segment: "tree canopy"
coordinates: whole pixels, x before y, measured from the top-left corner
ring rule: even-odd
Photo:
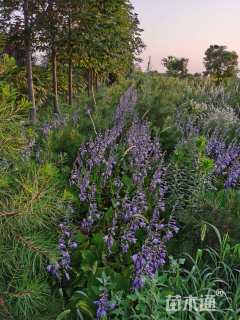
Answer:
[[[173,56],[169,56],[167,57],[162,59],[162,63],[163,65],[167,70],[167,74],[171,75],[172,76],[178,76],[183,77],[187,75],[188,71],[187,67],[188,65],[189,59],[185,58],[178,58]]]
[[[216,45],[212,45],[206,50],[204,60],[205,69],[206,67],[205,75],[210,75],[213,79],[214,77],[217,81],[221,81],[223,78],[236,76],[238,71],[238,56],[236,52],[234,51],[228,51],[226,46],[220,45],[222,46]]]
[[[0,0],[0,30],[6,38],[6,43],[11,43],[11,47],[6,47],[4,52],[9,53],[17,58],[17,63],[25,65],[26,69],[28,94],[33,110],[32,121],[36,122],[36,106],[34,92],[34,77],[32,67],[34,53],[43,52],[52,70],[52,91],[54,111],[59,114],[58,97],[58,81],[59,61],[65,70],[68,80],[68,104],[72,104],[73,98],[74,68],[81,69],[87,80],[88,91],[93,93],[99,82],[103,82],[110,77],[116,79],[132,70],[135,62],[144,47],[141,37],[141,31],[138,18],[131,3],[127,0],[97,0],[38,0],[34,1],[24,0]]]

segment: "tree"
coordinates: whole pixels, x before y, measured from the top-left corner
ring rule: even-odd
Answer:
[[[9,35],[12,31],[11,44],[14,43],[13,50],[9,51],[10,55],[16,55],[16,47],[18,52],[20,47],[24,49],[23,61],[26,67],[27,78],[28,96],[33,105],[32,122],[36,122],[36,109],[32,70],[32,52],[42,51],[51,62],[52,78],[52,91],[54,111],[59,114],[58,90],[58,76],[57,71],[64,71],[68,81],[68,103],[72,105],[74,89],[74,71],[79,70],[86,75],[89,93],[91,93],[95,102],[94,92],[98,87],[100,82],[107,81],[111,78],[113,82],[123,75],[129,74],[134,68],[134,62],[138,61],[138,57],[144,47],[141,37],[141,30],[139,26],[139,21],[129,0],[22,0],[0,0],[0,15],[1,29],[6,30]],[[57,67],[60,61],[61,67]]]
[[[205,75],[209,75],[213,78],[218,82],[227,77],[233,77],[237,75],[238,69],[238,56],[236,52],[234,51],[228,51],[226,46],[212,45],[205,51],[204,63],[206,70],[204,73]]]
[[[127,0],[107,0],[103,1],[97,0],[66,0],[59,0],[61,4],[61,9],[64,16],[63,49],[64,47],[63,59],[68,66],[68,100],[70,105],[72,101],[73,71],[74,64],[84,70],[87,77],[88,89],[89,95],[91,92],[95,103],[94,90],[98,88],[99,80],[107,79],[110,76],[115,79],[120,75],[124,74],[133,67],[134,62],[144,46],[140,36],[142,30],[139,27],[139,22],[136,14],[134,13],[133,8]]]
[[[22,27],[21,24],[17,23],[16,24],[11,26],[9,30],[3,35],[4,37],[4,44],[2,49],[3,53],[7,54],[10,56],[14,57],[18,66],[24,66],[25,64],[25,46],[23,38],[21,36],[22,31]]]
[[[134,62],[138,60],[138,55],[142,52],[144,45],[140,37],[142,30],[139,26],[139,21],[131,4],[125,0],[111,1],[113,0],[108,0],[106,1],[97,1],[92,5],[92,9],[97,13],[93,15],[95,19],[92,23],[90,37],[86,39],[83,59],[83,63],[89,72],[90,76],[89,86],[93,89],[94,82],[96,83],[99,77],[109,80],[109,78],[116,79],[130,70],[134,70]]]
[[[188,71],[187,67],[188,65],[189,59],[185,58],[178,58],[173,56],[169,56],[166,58],[162,59],[162,63],[163,65],[167,70],[167,74],[171,75],[172,76],[177,76],[184,77],[187,75]]]
[[[60,113],[58,97],[58,88],[57,65],[58,56],[62,43],[61,43],[63,24],[63,17],[60,12],[58,5],[58,1],[54,0],[41,0],[41,9],[38,14],[36,21],[37,31],[38,36],[37,39],[38,44],[37,48],[43,52],[47,52],[48,55],[51,61],[52,68],[52,84],[53,106],[54,112],[58,114]]]
[[[68,102],[71,106],[73,99],[73,76],[74,66],[80,62],[84,54],[86,46],[86,39],[89,38],[92,31],[92,27],[94,24],[92,21],[97,13],[92,10],[92,3],[96,2],[93,0],[88,1],[84,0],[57,0],[58,8],[63,18],[63,25],[61,39],[61,59],[64,64],[67,64],[68,70]]]
[[[31,23],[31,19],[33,15],[32,8],[31,4],[29,0],[24,0],[23,3],[24,25],[24,38],[26,54],[26,68],[27,78],[28,92],[29,100],[30,100],[32,104],[31,121],[35,124],[37,119],[35,98],[33,81],[32,62],[32,36]]]
[[[36,13],[37,1],[34,2],[29,0],[0,0],[0,17],[1,29],[9,31],[10,30],[18,29],[18,40],[24,42],[25,54],[25,63],[27,79],[28,97],[32,104],[31,117],[32,123],[35,123],[37,119],[35,98],[33,81],[32,62],[32,44],[34,36],[34,28]]]

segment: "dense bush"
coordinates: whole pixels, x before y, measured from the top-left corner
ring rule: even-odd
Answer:
[[[72,278],[64,290],[70,295],[67,312],[68,317],[74,319],[76,315],[93,318],[96,307],[97,317],[116,318],[140,318],[147,312],[147,290],[157,283],[151,280],[160,268],[164,276],[159,275],[163,286],[172,281],[170,277],[171,264],[165,264],[167,256],[166,240],[170,240],[168,246],[168,252],[178,260],[186,251],[194,256],[203,245],[208,245],[212,254],[218,247],[218,242],[212,233],[208,233],[203,243],[201,237],[206,222],[216,224],[222,234],[230,233],[230,244],[235,247],[238,242],[239,227],[238,220],[238,192],[232,188],[237,188],[238,176],[235,176],[234,184],[226,186],[225,166],[219,174],[217,170],[220,159],[212,150],[213,141],[219,138],[222,147],[220,156],[228,159],[232,149],[226,147],[229,140],[235,152],[234,157],[227,165],[227,169],[238,164],[238,152],[236,122],[229,100],[222,88],[211,87],[210,83],[201,83],[197,86],[192,82],[184,82],[186,96],[179,94],[169,111],[167,123],[157,123],[155,113],[163,106],[153,104],[148,114],[141,111],[144,105],[141,88],[138,90],[140,95],[136,110],[132,109],[131,96],[127,92],[116,112],[112,128],[97,133],[96,137],[81,145],[75,162],[71,180],[76,187],[74,193],[79,192],[80,204],[76,199],[74,206],[75,211],[74,218],[81,228],[78,237],[79,246],[73,256],[73,271]],[[153,80],[151,75],[140,79],[141,86],[146,87],[153,81],[168,85],[175,80],[158,78]],[[156,307],[154,318],[167,317],[164,304],[164,298],[154,302]],[[176,132],[174,139],[164,139],[163,131]],[[209,260],[209,268],[213,273],[213,284],[218,275],[214,271],[217,267]],[[231,304],[232,311],[223,313],[225,317],[236,316],[237,312]],[[224,279],[229,277],[228,272],[232,267],[227,259]],[[191,274],[195,269],[187,263],[186,269]],[[238,288],[228,294],[238,296]],[[145,121],[148,117],[156,119],[154,123]],[[128,297],[127,292],[138,289]],[[206,284],[205,293],[212,286]],[[144,115],[142,120],[136,111]],[[182,281],[186,278],[183,270]],[[237,269],[233,277],[238,277]],[[199,266],[200,270],[204,272],[203,266]],[[195,291],[197,296],[202,291]],[[208,257],[204,255],[203,261]]]
[[[0,316],[4,319],[93,319],[97,318],[114,319],[237,319],[239,296],[239,272],[236,266],[239,258],[239,184],[240,180],[239,159],[240,151],[237,107],[238,92],[236,83],[218,87],[202,79],[174,79],[151,74],[137,74],[133,80],[124,80],[109,88],[103,88],[96,94],[96,105],[84,94],[80,93],[72,107],[61,103],[61,116],[57,116],[52,112],[45,112],[44,105],[39,112],[39,123],[34,127],[30,127],[26,117],[30,107],[15,85],[6,83],[6,74],[0,85],[0,137],[5,142],[0,145],[0,229],[1,235],[0,292]],[[211,293],[220,288],[226,292],[226,297],[218,301],[219,313],[186,313],[168,314],[165,307],[168,295],[199,296]],[[14,61],[5,59],[5,64],[14,69]],[[216,233],[210,231],[209,225],[214,229]]]
[[[29,110],[29,103],[13,82],[9,85],[7,74],[11,74],[16,68],[14,60],[5,56],[1,66],[2,76],[0,86],[1,95],[0,102],[0,136],[1,140],[0,151],[0,227],[1,233],[0,250],[1,254],[0,273],[0,319],[55,319],[64,307],[64,299],[55,288],[54,281],[51,280],[47,271],[47,265],[56,263],[61,257],[57,248],[58,235],[60,231],[58,225],[68,219],[71,226],[73,224],[70,218],[72,210],[71,203],[75,201],[74,197],[69,191],[69,180],[72,164],[80,143],[92,132],[92,125],[89,115],[85,112],[90,100],[85,94],[79,94],[79,101],[73,106],[62,105],[62,117],[57,117],[53,113],[40,111],[41,121],[35,127],[31,127],[28,120]],[[103,90],[96,96],[97,102],[96,111],[92,110],[92,116],[96,124],[97,128],[107,121],[105,115],[110,113],[123,90],[129,85],[127,81],[116,85],[114,94],[112,94],[113,88]]]
[[[112,302],[117,306],[110,316],[111,319],[153,319],[157,320],[164,319],[230,319],[237,319],[239,315],[239,271],[237,266],[239,257],[238,252],[239,247],[231,247],[226,236],[223,240],[216,229],[212,236],[218,237],[219,243],[219,247],[217,251],[210,248],[202,250],[198,250],[194,258],[188,255],[178,259],[170,258],[168,268],[157,275],[152,281],[148,281],[144,289],[131,293],[126,296],[121,292],[115,292],[112,282],[108,283],[109,292],[112,292]],[[213,297],[216,310],[204,310],[204,300],[206,296]],[[181,308],[176,305],[172,309],[166,310],[166,300],[173,301],[180,301]],[[187,300],[191,309],[182,310],[186,305]],[[192,298],[193,304],[185,298]]]

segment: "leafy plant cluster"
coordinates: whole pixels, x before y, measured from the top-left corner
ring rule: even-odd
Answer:
[[[185,87],[185,94],[178,97],[180,104],[175,103],[168,117],[169,121],[162,125],[162,129],[159,133],[160,140],[166,130],[178,130],[177,138],[172,141],[165,141],[166,160],[165,164],[168,168],[166,178],[168,185],[168,191],[165,198],[167,208],[174,207],[174,213],[181,232],[169,244],[169,251],[178,256],[186,251],[194,255],[197,250],[207,244],[216,254],[220,251],[212,233],[208,234],[203,243],[201,236],[201,230],[204,220],[217,226],[221,234],[230,234],[230,244],[234,249],[230,256],[234,259],[238,259],[235,249],[239,242],[239,196],[238,187],[239,179],[237,167],[239,159],[237,118],[234,112],[236,106],[231,104],[232,92],[223,87],[212,87],[210,83],[200,83],[195,87],[195,83],[186,81],[178,84]],[[226,265],[226,277],[231,290],[230,296],[238,299],[238,290],[235,286],[236,279],[231,283],[228,273],[235,267]],[[220,308],[223,312],[221,316],[236,318],[238,313],[236,305],[231,305],[229,313]],[[158,113],[157,106],[153,105],[148,113],[149,117],[153,117],[156,123],[159,118],[155,116],[155,109]],[[147,78],[145,80],[140,77],[141,91],[144,84],[148,86],[149,82],[154,80]],[[106,296],[110,299],[110,294],[104,291],[103,300],[107,311]],[[160,78],[158,82],[165,84],[171,83],[169,79],[164,80]],[[128,305],[128,312],[138,305],[139,300],[134,306]],[[215,270],[214,265],[210,261],[209,270]],[[215,147],[219,153],[212,152],[213,142]],[[124,293],[121,302],[126,303],[126,297]],[[152,94],[150,98],[159,101],[157,97]],[[164,314],[163,306],[157,304]],[[238,277],[238,270],[235,268],[235,276]],[[140,94],[140,103],[136,108],[142,107]],[[123,310],[116,308],[120,315]],[[116,305],[116,300],[108,303]],[[180,249],[179,245],[179,239],[182,245]],[[218,315],[211,315],[216,319]],[[143,292],[143,305],[145,296]],[[180,320],[184,315],[179,315]],[[210,288],[206,285],[206,291]],[[141,311],[137,317],[141,317]],[[123,313],[125,318],[127,313]],[[157,320],[160,317],[156,315]],[[205,315],[197,315],[200,317]]]
[[[88,313],[94,314],[94,310],[91,300],[97,299],[101,292],[99,292],[98,278],[103,272],[110,273],[116,280],[120,288],[139,288],[144,286],[144,276],[153,277],[156,273],[159,267],[165,264],[166,254],[166,244],[178,231],[174,217],[174,210],[168,209],[164,219],[160,213],[165,211],[165,195],[167,191],[165,176],[164,156],[161,151],[158,141],[152,138],[147,123],[136,117],[134,110],[136,102],[136,90],[131,86],[121,98],[113,120],[113,127],[102,132],[96,133],[96,137],[85,143],[81,146],[71,176],[71,181],[79,190],[79,197],[81,202],[78,215],[75,212],[75,219],[80,222],[81,237],[77,263],[73,258],[73,267],[72,282],[80,285],[87,298],[82,298],[88,305]],[[103,301],[107,299],[104,291],[98,303],[97,313],[100,318],[105,311],[101,310]],[[73,307],[70,301],[70,313],[73,318],[80,312],[84,314],[87,310],[78,310],[78,303]],[[71,289],[72,299],[79,290],[69,284],[65,290]],[[147,193],[150,187],[152,194]],[[75,270],[78,270],[76,278]],[[86,216],[81,218],[81,214]]]
[[[1,66],[2,70],[0,86],[1,95],[0,104],[0,135],[1,139],[0,154],[0,227],[1,233],[0,250],[1,254],[0,273],[0,319],[7,319],[56,319],[58,315],[64,308],[64,301],[63,297],[54,284],[55,280],[50,277],[47,267],[55,264],[62,258],[56,243],[62,236],[58,225],[67,221],[73,237],[70,250],[74,251],[76,234],[72,219],[72,209],[71,204],[75,199],[69,191],[69,179],[72,163],[79,145],[84,138],[92,129],[92,123],[85,107],[90,99],[84,94],[79,94],[79,103],[83,106],[80,111],[75,107],[62,106],[62,118],[43,112],[40,123],[35,127],[29,126],[28,117],[30,105],[26,99],[19,91],[14,82],[9,84],[7,76],[16,68],[15,60],[3,55]],[[127,80],[111,88],[103,88],[96,97],[100,113],[91,111],[96,126],[103,126],[108,119],[104,114],[109,116],[121,93],[130,84]],[[68,242],[68,236],[63,240]]]
[[[239,247],[230,245],[228,236],[222,238],[217,229],[212,225],[204,224],[209,233],[210,229],[218,240],[219,247],[217,251],[212,248],[199,249],[194,257],[187,254],[178,259],[170,257],[168,268],[160,273],[151,281],[147,281],[146,286],[141,290],[128,294],[127,298],[123,297],[123,292],[115,292],[113,283],[108,279],[107,286],[113,297],[111,303],[118,306],[115,310],[111,312],[111,319],[156,319],[154,320],[166,319],[237,319],[239,315],[239,278],[238,261],[239,257],[238,253]],[[181,306],[184,298],[192,297],[195,302],[191,311],[180,309],[166,311],[166,300],[171,298],[182,299]],[[216,311],[207,310],[203,311],[200,310],[201,299],[208,296],[215,298],[215,305]],[[220,293],[218,296],[216,292]]]
[[[61,117],[44,111],[39,112],[39,124],[33,128],[27,123],[27,112],[30,106],[14,85],[10,85],[3,79],[0,84],[1,95],[0,114],[0,134],[4,142],[0,147],[1,172],[0,181],[0,230],[1,234],[0,293],[0,316],[4,319],[112,319],[224,319],[237,319],[239,296],[239,271],[237,267],[239,256],[239,136],[237,108],[238,94],[238,83],[217,87],[207,80],[193,80],[164,77],[150,73],[146,74],[136,74],[134,79],[121,81],[113,87],[100,89],[96,96],[97,106],[93,108],[89,97],[82,93],[76,98],[80,107],[61,105]],[[198,296],[214,293],[219,287],[227,294],[217,301],[219,312],[169,314],[165,310],[167,295]],[[14,60],[4,57],[5,75],[15,68]]]
[[[137,75],[137,85],[140,97],[134,112],[132,106],[131,88],[123,97],[114,117],[112,128],[101,132],[96,132],[96,137],[81,145],[72,173],[71,180],[80,199],[75,202],[75,219],[80,228],[79,239],[79,247],[73,255],[71,281],[62,289],[67,293],[68,301],[64,316],[70,319],[78,317],[115,319],[139,319],[146,317],[157,319],[165,318],[187,319],[193,317],[218,319],[218,314],[193,314],[185,313],[170,315],[165,312],[166,294],[160,295],[166,287],[166,293],[201,295],[223,287],[229,295],[221,302],[219,319],[222,317],[236,319],[238,312],[235,302],[239,299],[237,281],[239,275],[236,266],[238,256],[239,212],[237,184],[226,186],[222,175],[217,174],[218,160],[210,150],[215,137],[231,143],[229,149],[225,144],[218,156],[230,161],[224,169],[238,162],[238,132],[236,128],[236,116],[232,111],[235,106],[230,103],[232,96],[225,88],[212,86],[209,82],[182,81],[150,75]],[[185,267],[179,266],[178,280],[171,274],[174,263],[169,265],[167,251],[177,261],[186,253],[198,258],[190,258]],[[208,224],[218,226],[213,228],[219,237],[223,234],[229,234],[226,253],[216,240],[213,232],[205,233]],[[174,101],[168,90],[159,97],[152,84],[159,88],[171,86],[173,83],[181,88]],[[160,100],[163,94],[172,101],[166,117],[158,118],[155,113],[162,109]],[[155,102],[147,113],[142,109],[147,98],[147,87],[152,94],[148,98]],[[166,132],[175,132],[174,140],[164,139]],[[146,123],[146,117],[154,118],[154,122]],[[211,282],[203,280],[211,274]],[[232,153],[232,147],[234,157],[229,159],[228,153]],[[201,259],[197,256],[203,251]],[[221,111],[221,117],[215,117]],[[153,128],[152,134],[148,124]],[[195,285],[199,280],[199,288]],[[159,137],[162,144],[160,148]]]

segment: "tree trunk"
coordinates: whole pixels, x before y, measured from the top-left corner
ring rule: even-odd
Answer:
[[[37,120],[36,105],[35,100],[34,87],[33,83],[32,62],[32,49],[31,32],[29,22],[29,14],[30,16],[29,9],[29,2],[28,0],[24,0],[24,21],[25,41],[26,59],[25,63],[26,63],[27,84],[28,90],[28,97],[32,104],[31,116],[31,120],[33,124],[35,124]]]
[[[73,79],[72,62],[72,42],[71,44],[72,38],[72,25],[71,16],[72,12],[71,8],[70,8],[68,20],[68,104],[71,105],[72,105],[73,93]]]
[[[93,86],[96,93],[97,89],[97,85],[96,80],[97,82],[97,76],[95,72],[93,74]]]
[[[72,65],[72,57],[70,54],[69,58],[68,67],[68,104],[71,105],[72,105],[73,91],[73,82]]]
[[[94,75],[95,75],[93,71],[91,71],[91,87],[93,102],[96,107],[96,102],[94,88],[94,77],[95,79]]]
[[[88,70],[88,89],[87,87],[88,91],[88,95],[90,98],[91,86],[91,72],[92,71]]]
[[[60,114],[58,99],[58,90],[57,73],[57,57],[55,48],[53,48],[52,51],[52,77],[53,101],[54,112],[58,114]]]

